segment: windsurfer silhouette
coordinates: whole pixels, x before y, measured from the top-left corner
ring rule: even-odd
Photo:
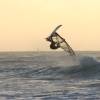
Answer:
[[[75,53],[68,43],[66,42],[64,38],[62,38],[56,31],[63,25],[58,25],[53,31],[50,36],[45,39],[51,43],[50,46],[51,49],[56,49],[61,48],[66,52],[70,54],[71,56],[75,56]]]
[[[50,42],[51,42],[50,47],[52,49],[56,49],[60,48],[60,44],[53,40],[53,37],[56,37],[56,31],[55,33],[47,38],[45,39]]]

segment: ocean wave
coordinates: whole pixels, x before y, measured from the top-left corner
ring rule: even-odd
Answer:
[[[56,61],[59,60],[59,63],[56,62],[53,66],[51,62],[51,65],[47,63],[49,62],[50,64],[49,59],[48,59],[45,61],[41,56],[41,63],[39,66],[38,62],[36,63],[34,62],[34,58],[32,63],[32,59],[31,57],[31,62],[29,59],[29,63],[24,61],[25,59],[20,62],[15,60],[13,64],[12,62],[13,65],[9,65],[8,67],[4,67],[0,68],[0,76],[15,77],[33,78],[38,79],[60,79],[75,78],[73,79],[80,78],[84,79],[93,78],[100,78],[100,62],[98,62],[95,58],[87,56],[78,56],[73,58],[71,57],[67,58],[67,60],[70,59],[69,62],[72,58],[73,62],[78,62],[77,64],[69,65],[68,64],[66,68],[66,61],[65,59],[62,63],[61,59],[56,59]],[[42,64],[43,63],[44,65],[40,65]],[[60,63],[61,61],[61,65]],[[46,65],[44,64],[47,64],[47,65]],[[10,66],[12,67],[9,67]]]

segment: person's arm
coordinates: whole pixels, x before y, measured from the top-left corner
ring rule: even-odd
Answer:
[[[51,42],[51,37],[47,37],[46,40],[50,42]]]

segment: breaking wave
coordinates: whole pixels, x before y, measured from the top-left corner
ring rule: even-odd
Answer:
[[[77,57],[73,59],[77,59],[79,62],[79,64],[75,65],[73,65],[65,67],[65,64],[62,65],[62,66],[58,64],[59,65],[54,66],[52,65],[44,66],[42,65],[38,66],[38,64],[33,66],[32,59],[28,61],[23,61],[22,59],[20,63],[22,63],[20,66],[19,63],[15,63],[18,61],[13,61],[15,67],[7,68],[3,68],[3,66],[0,70],[0,75],[10,77],[21,77],[28,78],[43,79],[50,79],[48,80],[57,79],[62,79],[66,78],[64,79],[70,78],[79,79],[77,78],[81,79],[79,78],[86,79],[90,78],[94,79],[92,78],[98,78],[99,80],[100,76],[100,64],[95,58],[86,56],[87,57]],[[11,62],[9,61],[10,62],[5,62],[7,63]],[[32,63],[31,65],[28,64]],[[24,63],[26,62],[27,64]]]

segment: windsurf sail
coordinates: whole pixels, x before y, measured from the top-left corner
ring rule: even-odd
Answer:
[[[61,48],[66,52],[70,54],[71,56],[75,56],[75,52],[74,51],[70,46],[65,40],[66,39],[62,38],[56,31],[63,25],[60,25],[56,27],[49,37],[46,38],[47,41],[51,42],[50,47],[52,49],[56,49]]]

